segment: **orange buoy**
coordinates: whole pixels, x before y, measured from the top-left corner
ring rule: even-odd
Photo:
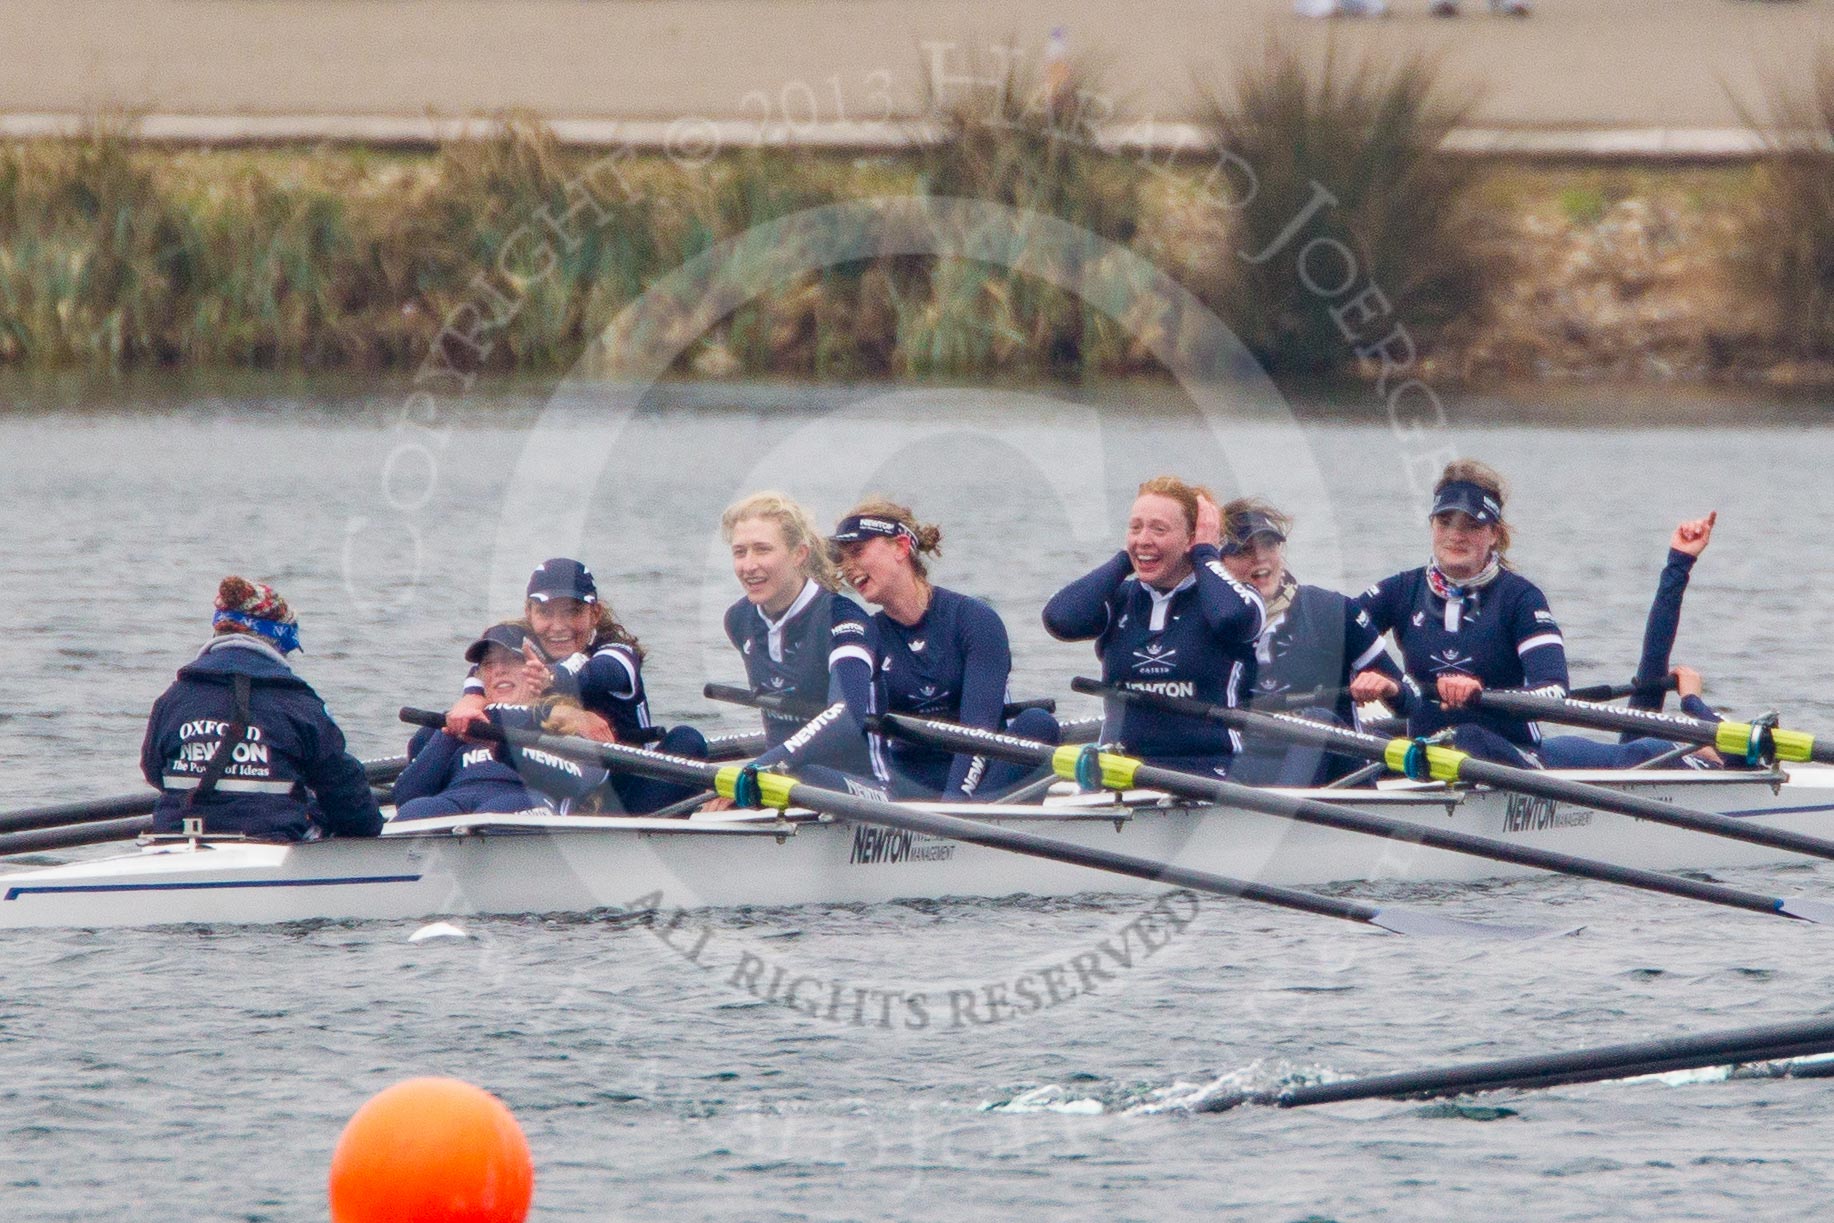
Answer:
[[[329,1190],[331,1223],[523,1223],[532,1198],[534,1174],[529,1149],[518,1123],[503,1103],[485,1090],[455,1079],[427,1077],[401,1082],[377,1094],[359,1109],[342,1132],[330,1165]]]

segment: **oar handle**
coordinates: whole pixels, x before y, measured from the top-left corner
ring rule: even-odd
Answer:
[[[1654,683],[1639,683],[1635,681],[1621,684],[1600,684],[1571,689],[1567,694],[1574,699],[1592,701],[1609,701],[1636,695],[1655,695],[1676,690],[1678,679],[1673,673]]]

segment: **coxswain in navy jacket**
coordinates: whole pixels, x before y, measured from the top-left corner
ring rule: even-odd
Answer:
[[[467,742],[435,728],[423,728],[413,736],[408,749],[410,763],[397,780],[393,792],[399,820],[458,814],[518,812],[545,806],[562,813],[608,780],[604,768],[589,766],[537,749],[499,743]],[[486,707],[486,714],[497,727],[539,731],[543,728],[539,709],[493,704]]]
[[[1511,570],[1502,568],[1488,584],[1444,599],[1432,590],[1424,567],[1394,575],[1372,586],[1355,601],[1377,632],[1390,632],[1400,648],[1406,672],[1428,699],[1414,702],[1409,711],[1409,734],[1423,737],[1450,726],[1478,725],[1517,746],[1532,750],[1541,738],[1537,724],[1479,709],[1446,709],[1434,700],[1439,675],[1453,673],[1473,676],[1487,688],[1532,690],[1562,696],[1569,683],[1563,636],[1538,586]]]
[[[1105,683],[1133,689],[1175,695],[1231,707],[1240,705],[1254,687],[1257,663],[1254,644],[1264,626],[1265,610],[1259,594],[1228,576],[1214,545],[1200,544],[1190,549],[1193,571],[1171,592],[1160,591],[1137,580],[1126,550],[1057,593],[1043,609],[1045,629],[1060,640],[1094,640]],[[1225,774],[1241,743],[1237,733],[1215,722],[1114,702],[1106,710],[1102,737],[1131,754],[1168,767]]]
[[[770,748],[753,762],[759,767],[818,763],[855,774],[870,771],[864,720],[871,714],[876,660],[877,631],[870,616],[859,604],[808,579],[783,616],[773,620],[748,599],[740,599],[727,610],[724,623],[729,640],[741,653],[752,692],[781,696],[824,711],[815,720],[770,710],[764,711],[764,731]]]
[[[141,758],[144,777],[162,792],[154,808],[155,832],[177,832],[186,816],[202,816],[206,833],[240,833],[261,839],[297,841],[313,826],[340,836],[375,836],[383,821],[361,764],[347,752],[344,737],[315,691],[292,671],[278,650],[250,634],[233,634],[214,638],[156,702],[150,715]],[[247,677],[249,688],[248,728],[212,790],[186,806],[235,718],[234,678]]]

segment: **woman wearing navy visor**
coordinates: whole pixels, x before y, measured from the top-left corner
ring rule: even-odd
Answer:
[[[829,539],[838,548],[843,576],[865,601],[880,608],[871,617],[873,633],[874,707],[896,713],[943,720],[1051,743],[1058,740],[1057,720],[1043,710],[1031,709],[1004,723],[1011,658],[1007,629],[991,605],[930,583],[926,560],[940,554],[941,533],[935,526],[918,522],[907,507],[876,497],[852,509]],[[973,801],[990,799],[1026,781],[1033,771],[1012,763],[944,751],[894,737],[873,736],[869,743],[875,777],[896,797]]]
[[[1222,507],[1221,562],[1231,577],[1254,590],[1266,605],[1266,623],[1254,643],[1257,665],[1253,699],[1262,700],[1325,688],[1339,690],[1334,697],[1291,712],[1353,728],[1356,712],[1346,687],[1356,672],[1374,667],[1398,681],[1401,672],[1388,657],[1370,619],[1342,593],[1298,582],[1286,566],[1285,546],[1292,520],[1267,502],[1254,498],[1239,498]],[[1324,754],[1319,748],[1250,737],[1231,774],[1234,779],[1250,784],[1312,787],[1356,769],[1358,761]]]
[[[1062,641],[1094,640],[1104,682],[1127,688],[1178,695],[1227,706],[1239,706],[1255,685],[1255,644],[1267,618],[1261,596],[1226,571],[1220,559],[1220,513],[1207,492],[1170,475],[1141,483],[1130,512],[1124,549],[1098,568],[1059,591],[1043,609],[1045,629]],[[1214,722],[1116,702],[1106,708],[1102,739],[1161,766],[1225,776],[1242,744],[1237,733]]]
[[[591,737],[652,747],[665,753],[703,758],[708,754],[704,736],[692,727],[678,726],[659,736],[653,729],[641,670],[645,651],[600,597],[592,572],[571,558],[552,558],[535,567],[527,586],[522,626],[527,628],[541,657],[526,663],[536,691],[570,698],[604,720],[605,727],[583,726]],[[645,814],[684,798],[692,791],[684,787],[626,773],[613,773],[608,794],[601,795],[602,806],[632,814]],[[486,698],[481,680],[474,674],[466,680],[464,697],[447,713],[446,730],[463,739],[473,719],[485,718]]]
[[[818,763],[861,775],[871,772],[864,727],[872,708],[876,633],[868,612],[839,592],[841,578],[828,547],[806,510],[782,493],[765,491],[747,497],[727,508],[721,526],[730,547],[734,572],[745,594],[725,612],[727,637],[741,654],[752,691],[785,697],[825,712],[813,719],[766,711],[763,728],[770,748],[753,763],[761,767]],[[716,800],[709,809],[724,809],[728,800]]]
[[[1402,653],[1406,676],[1432,699],[1411,702],[1408,733],[1421,737],[1452,727],[1456,745],[1474,755],[1514,765],[1533,765],[1542,734],[1535,723],[1471,707],[1472,697],[1486,687],[1529,690],[1561,696],[1569,684],[1563,637],[1540,588],[1510,568],[1506,558],[1511,534],[1503,513],[1506,495],[1501,477],[1484,463],[1462,458],[1447,465],[1435,486],[1431,516],[1432,559],[1426,566],[1397,574],[1370,587],[1356,602],[1376,631],[1391,633]],[[1351,696],[1359,702],[1397,697],[1401,688],[1389,674],[1366,668],[1351,683]]]

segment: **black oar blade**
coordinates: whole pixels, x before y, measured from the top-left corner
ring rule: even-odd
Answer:
[[[1418,937],[1453,937],[1505,941],[1538,939],[1575,934],[1581,927],[1562,928],[1521,924],[1498,924],[1392,907],[1381,909],[1369,919],[1370,923],[1392,932]]]

